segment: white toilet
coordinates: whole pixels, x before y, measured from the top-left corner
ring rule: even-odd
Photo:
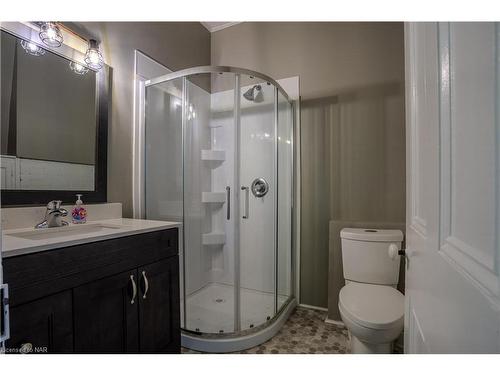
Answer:
[[[390,244],[395,244],[399,250],[403,239],[403,233],[399,230],[386,230],[351,228],[345,228],[340,232],[342,245],[343,271],[346,284],[339,293],[339,308],[342,319],[350,333],[352,353],[391,353],[393,342],[402,332],[404,320],[404,296],[396,288],[399,277],[400,256],[393,251],[389,251]]]

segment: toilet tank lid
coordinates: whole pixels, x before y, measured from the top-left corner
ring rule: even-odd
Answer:
[[[347,239],[364,241],[381,242],[392,242],[390,241],[401,242],[403,239],[403,234],[401,230],[389,229],[382,229],[360,228],[343,228],[340,233],[341,239]]]

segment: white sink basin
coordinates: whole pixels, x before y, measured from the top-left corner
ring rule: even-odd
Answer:
[[[121,225],[95,223],[97,224],[87,224],[73,225],[53,228],[35,229],[27,231],[14,233],[10,233],[9,236],[25,239],[34,240],[42,240],[53,239],[84,234],[88,234],[105,231],[111,231],[125,228]]]

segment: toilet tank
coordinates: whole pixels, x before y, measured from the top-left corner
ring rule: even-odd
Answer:
[[[399,230],[389,230],[356,228],[345,228],[340,231],[343,262],[343,272],[346,282],[351,281],[374,284],[391,285],[397,285],[399,277],[400,255],[391,260],[388,250],[390,244],[395,243],[400,250],[403,237],[403,233]]]

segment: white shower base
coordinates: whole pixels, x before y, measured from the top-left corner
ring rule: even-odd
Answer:
[[[186,324],[186,329],[203,333],[229,333],[234,332],[234,287],[230,285],[218,283],[211,283],[195,292],[187,297],[186,313],[187,317]],[[272,318],[274,310],[274,294],[245,288],[241,288],[240,294],[241,310],[241,330],[249,329],[260,325],[266,323],[268,317]],[[286,300],[286,296],[278,295],[278,310]]]
[[[242,330],[246,330],[253,323],[256,328],[232,335],[198,335],[183,330],[181,334],[181,345],[187,348],[203,352],[224,353],[244,350],[258,345],[272,338],[279,331],[293,311],[297,304],[296,300],[292,298],[277,315],[269,323],[264,325],[259,329],[260,325],[267,322],[268,312],[272,314],[274,302],[272,294],[248,289],[241,289],[242,318],[241,322]],[[194,331],[197,325],[201,333],[218,333],[221,328],[226,334],[234,331],[234,290],[232,286],[223,284],[209,284],[188,297],[188,315],[191,315],[187,322],[189,329]],[[287,299],[283,296],[279,296],[278,308]],[[214,302],[218,298],[223,298],[226,302]]]

